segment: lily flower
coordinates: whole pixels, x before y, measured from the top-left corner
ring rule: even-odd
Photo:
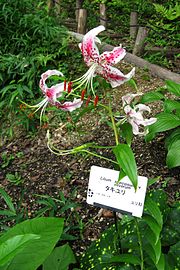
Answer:
[[[145,127],[151,125],[157,121],[157,119],[156,118],[144,119],[143,114],[145,112],[146,112],[150,113],[151,111],[150,107],[147,106],[143,104],[139,104],[135,105],[132,107],[131,103],[136,96],[141,95],[139,94],[129,94],[127,95],[122,97],[123,106],[124,112],[125,112],[127,121],[131,124],[133,133],[135,135],[146,135],[148,132],[148,130],[141,132],[139,130],[141,126]]]
[[[43,93],[45,98],[39,103],[35,105],[30,105],[26,104],[28,107],[36,109],[34,113],[41,109],[40,120],[41,121],[43,113],[48,103],[59,108],[64,111],[68,111],[71,112],[76,109],[80,107],[82,107],[81,106],[83,102],[81,99],[76,99],[76,98],[72,101],[73,102],[69,101],[62,103],[57,100],[60,97],[62,97],[64,90],[65,84],[64,82],[60,83],[57,84],[50,87],[47,86],[46,81],[48,78],[54,75],[60,76],[64,76],[63,75],[60,71],[54,70],[49,70],[47,71],[41,75],[41,80],[40,78],[39,86]]]
[[[113,88],[118,86],[129,80],[133,76],[135,72],[135,67],[125,76],[119,69],[111,66],[116,64],[123,59],[126,53],[125,49],[121,47],[123,46],[116,47],[111,51],[106,51],[100,55],[97,47],[95,42],[102,43],[96,36],[101,32],[105,30],[104,26],[100,25],[86,33],[82,41],[79,45],[84,58],[84,60],[89,69],[81,78],[77,79],[81,85],[86,83],[86,86],[90,86],[93,91],[93,79],[97,74],[101,76],[109,82]],[[95,96],[94,92],[93,93]]]

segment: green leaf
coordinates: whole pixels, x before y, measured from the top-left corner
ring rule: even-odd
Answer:
[[[159,92],[158,92],[152,91],[154,92],[149,92],[144,94],[141,99],[140,102],[141,103],[148,103],[164,99],[165,98],[164,95]]]
[[[154,178],[148,179],[148,186],[150,186],[159,181],[160,177],[161,176],[159,176]]]
[[[118,256],[114,256],[109,259],[110,264],[111,263],[115,263],[122,262],[138,265],[141,265],[141,262],[139,258],[133,254],[122,254]]]
[[[156,263],[156,268],[159,270],[164,270],[165,268],[165,263],[164,254],[161,253],[160,259],[159,260],[157,264]]]
[[[157,202],[155,202],[148,196],[146,196],[145,205],[145,207],[152,216],[156,221],[160,228],[161,229],[162,229],[163,221],[162,215],[160,210],[156,203]]]
[[[9,195],[6,193],[4,189],[0,188],[0,193],[5,201],[7,205],[11,211],[12,212],[16,215],[16,211],[13,204],[11,199]]]
[[[137,85],[134,79],[130,79],[130,81],[129,79],[127,83],[131,86],[131,87],[137,91],[138,89]]]
[[[53,251],[45,261],[43,264],[43,270],[67,270],[69,269],[69,265],[73,263],[76,263],[76,260],[72,250],[68,244],[66,244],[60,247],[55,248]]]
[[[162,235],[162,245],[165,246],[171,246],[179,241],[180,229],[180,221],[179,217],[180,209],[180,202],[178,202],[170,208],[167,216],[166,221],[163,226]]]
[[[164,111],[168,113],[174,112],[178,117],[180,114],[180,102],[179,102],[175,100],[166,99],[164,103]]]
[[[161,228],[154,218],[152,216],[144,214],[143,216],[143,220],[145,220],[145,221],[148,225],[154,234],[156,239],[154,244],[156,244],[159,239],[161,230]]]
[[[180,84],[174,82],[170,80],[167,80],[166,83],[168,91],[174,94],[179,97],[180,97]]]
[[[180,140],[180,128],[178,128],[174,130],[165,140],[165,146],[168,150],[174,142],[178,140]]]
[[[157,264],[160,258],[161,254],[161,245],[159,237],[157,243],[155,240],[155,236],[153,232],[148,228],[146,230],[146,238],[150,244],[154,252],[155,256],[155,264]]]
[[[40,236],[35,234],[24,234],[22,235],[17,235],[7,240],[0,245],[0,266],[2,266],[6,264],[15,257],[18,253],[22,251],[22,249],[28,244],[26,243],[32,240],[36,240],[40,238]]]
[[[124,169],[123,170],[129,178],[133,185],[136,191],[138,181],[137,176],[137,169],[136,162],[134,156],[134,155],[131,149],[128,145],[124,144],[118,144],[118,145],[114,147],[113,151],[119,164],[120,168]]]
[[[9,210],[0,210],[0,215],[12,217],[12,216],[16,216],[16,213],[13,212]]]
[[[168,155],[167,153],[166,161],[168,168],[173,168],[179,166],[180,166],[180,140],[176,140],[178,141],[173,142],[171,146],[168,150]]]
[[[175,115],[168,113],[161,113],[157,115],[156,114],[157,121],[149,127],[149,133],[154,133],[161,132],[175,128],[180,125],[180,118]]]
[[[154,263],[155,265],[156,263],[156,259],[154,251],[152,247],[152,245],[147,242],[144,246],[144,249],[148,256],[145,256],[151,259]]]
[[[33,234],[40,235],[41,238],[35,241],[29,242],[25,248],[21,252],[15,256],[9,265],[7,270],[36,270],[44,261],[47,257],[52,251],[56,243],[59,239],[63,229],[63,219],[59,218],[42,217],[40,218],[35,218],[31,220],[27,220],[17,225],[10,229],[0,238],[0,242],[4,242],[13,237],[18,235],[29,234]]]
[[[125,123],[121,125],[121,127],[122,133],[121,133],[123,138],[124,138],[126,142],[130,147],[133,138],[132,127],[129,123]]]

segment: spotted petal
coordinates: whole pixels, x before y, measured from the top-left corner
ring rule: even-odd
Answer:
[[[123,59],[126,54],[126,52],[124,48],[121,47],[123,46],[118,46],[120,47],[115,47],[112,51],[108,52],[108,51],[105,52],[100,55],[100,63],[103,63],[112,65],[116,64],[121,60]]]
[[[67,111],[71,112],[78,108],[80,108],[83,102],[81,99],[78,99],[74,98],[73,102],[68,102],[68,101],[63,103],[62,105],[60,102],[56,101],[55,106],[64,111]]]
[[[51,104],[55,104],[53,103],[55,102],[57,98],[61,97],[64,90],[64,83],[60,83],[55,85],[54,85],[50,88],[46,88],[45,94],[48,99],[48,100]]]
[[[98,62],[99,56],[99,51],[95,43],[95,41],[101,43],[99,39],[95,36],[97,35],[101,32],[105,30],[105,27],[103,26],[99,26],[91,30],[85,35],[81,44],[79,45],[83,55],[85,63],[89,66],[93,63],[96,62]]]
[[[41,75],[41,80],[40,78],[39,86],[43,93],[46,94],[46,89],[48,88],[45,82],[46,82],[47,78],[50,78],[48,77],[55,75],[64,77],[63,76],[63,75],[60,71],[56,70],[49,70],[47,71]]]
[[[132,69],[128,74],[124,75],[121,71],[116,68],[112,67],[109,65],[102,65],[102,67],[98,67],[97,73],[101,75],[103,77],[111,84],[112,88],[114,88],[122,84],[131,79],[135,72],[135,68]]]

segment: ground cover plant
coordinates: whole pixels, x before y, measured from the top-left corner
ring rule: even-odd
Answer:
[[[117,220],[116,214],[108,213],[112,220],[106,224],[107,229],[98,240],[86,250],[89,235],[88,230],[96,228],[95,223],[101,212],[87,217],[87,209],[93,211],[95,207],[88,208],[79,188],[83,182],[84,197],[86,197],[87,182],[90,165],[98,164],[102,166],[120,170],[118,182],[127,174],[135,190],[138,186],[137,174],[146,172],[144,165],[141,170],[137,154],[132,153],[140,142],[132,137],[144,136],[148,139],[153,139],[156,133],[174,129],[166,141],[168,152],[167,164],[171,168],[176,168],[179,164],[178,158],[174,158],[179,144],[179,102],[164,92],[167,90],[179,98],[179,86],[171,81],[167,81],[167,89],[163,88],[144,94],[138,91],[138,87],[132,79],[135,71],[133,67],[127,67],[127,71],[122,73],[119,68],[114,67],[125,55],[125,49],[121,46],[115,47],[113,51],[100,54],[97,46],[100,41],[97,36],[105,27],[99,26],[88,32],[79,45],[87,69],[79,79],[74,72],[68,75],[65,71],[65,63],[60,70],[56,66],[48,65],[46,70],[42,70],[40,78],[39,87],[44,99],[35,97],[31,100],[20,97],[22,115],[30,114],[32,123],[38,123],[41,129],[36,139],[31,136],[31,143],[23,137],[21,143],[25,145],[22,152],[16,144],[10,143],[3,151],[1,157],[1,167],[4,171],[0,176],[2,187],[0,193],[3,201],[0,213],[2,217],[0,225],[2,232],[0,239],[0,269],[52,269],[52,264],[54,269],[174,269],[179,269],[178,251],[179,243],[179,222],[178,217],[179,205],[174,198],[169,199],[164,191],[160,189],[160,172],[156,171],[153,178],[148,180],[149,189],[146,199],[143,217],[139,218],[123,215]],[[165,110],[155,117],[152,102],[162,100]],[[119,90],[125,82],[130,82],[124,93],[119,94]],[[49,170],[53,174],[49,177],[45,173],[43,185],[39,183],[43,174]],[[145,143],[145,157],[153,145]],[[34,168],[30,166],[33,162],[37,168],[34,176]],[[163,184],[168,191],[168,179]],[[46,191],[46,185],[49,185],[50,196]],[[168,113],[170,121],[163,120]],[[10,188],[12,197],[8,195],[7,188]],[[43,143],[43,147],[36,147],[41,144],[40,139]],[[176,170],[172,178],[176,180]],[[99,238],[98,233],[93,240]],[[153,156],[159,155],[158,150]],[[178,196],[178,191],[172,194]],[[36,193],[37,186],[41,187]],[[37,207],[31,208],[32,203]],[[97,137],[97,129],[100,137]],[[52,160],[56,159],[56,165]],[[22,174],[17,171],[26,172]],[[12,147],[12,151],[7,150]]]

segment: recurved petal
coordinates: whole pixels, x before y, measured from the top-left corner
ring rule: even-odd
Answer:
[[[126,52],[124,48],[121,47],[123,46],[118,46],[120,47],[115,47],[113,50],[108,52],[108,51],[105,52],[100,55],[100,62],[105,62],[107,64],[113,65],[118,63],[119,61],[123,59],[126,54]]]
[[[136,121],[130,118],[129,120],[128,118],[128,122],[131,124],[133,133],[134,135],[138,135],[140,133],[139,130],[139,126],[137,122],[136,124]]]
[[[64,75],[59,71],[57,70],[47,70],[46,72],[41,75],[41,78],[44,80],[53,75],[62,76]]]
[[[95,41],[99,42],[100,44],[100,40],[96,37],[100,32],[105,30],[104,26],[99,26],[89,31],[84,37],[81,44],[79,44],[79,46],[82,52],[84,59],[85,63],[89,66],[91,63],[92,62],[97,62],[99,58],[99,51],[95,43]]]
[[[52,86],[48,89],[51,93],[53,99],[55,99],[61,97],[63,92],[64,92],[64,82],[62,83],[60,83]]]
[[[68,111],[71,112],[78,108],[80,108],[82,106],[83,102],[81,99],[78,99],[74,98],[73,102],[68,102],[70,101],[64,102],[62,105],[60,102],[56,101],[55,106],[60,109],[64,111]]]
[[[135,104],[135,108],[134,106],[135,110],[137,110],[141,113],[143,113],[143,111],[146,111],[150,113],[151,111],[150,107],[146,105],[142,104],[137,104],[136,106]]]
[[[122,97],[122,100],[123,106],[131,104],[132,100],[136,97],[142,95],[142,93],[134,94],[129,93],[129,94],[126,95]]]
[[[47,70],[46,72],[41,75],[41,78],[39,84],[40,89],[45,93],[47,88],[48,88],[45,82],[47,78],[53,75],[62,76],[64,75],[59,71],[57,70]]]
[[[128,74],[124,75],[120,70],[109,65],[102,65],[102,68],[98,68],[97,73],[98,73],[102,76],[111,84],[112,88],[116,87],[122,84],[131,79],[135,72],[135,68],[132,69]]]
[[[143,124],[144,126],[148,126],[154,124],[157,120],[157,118],[153,118],[153,117],[149,119],[144,119]]]

